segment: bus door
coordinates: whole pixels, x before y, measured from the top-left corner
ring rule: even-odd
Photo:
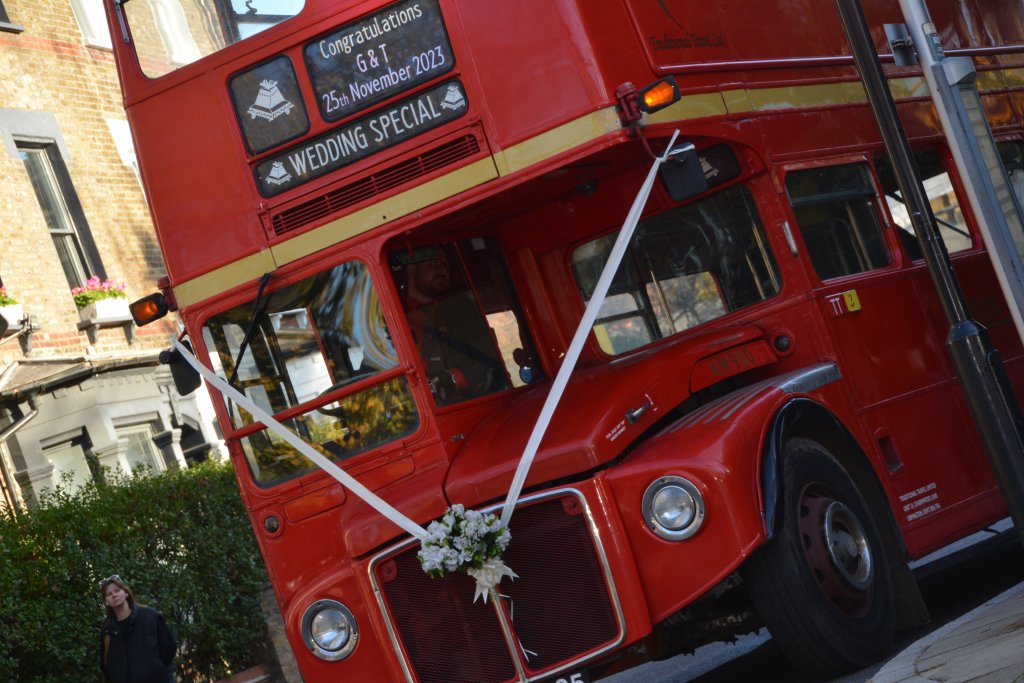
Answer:
[[[962,514],[973,521],[990,513],[975,506],[956,511],[956,505],[989,486],[992,478],[969,423],[953,368],[934,317],[941,314],[928,298],[931,286],[926,268],[900,268],[898,237],[882,227],[882,210],[867,161],[862,159],[833,165],[791,169],[786,175],[785,183],[806,257],[820,286],[817,297],[825,319],[831,330],[841,369],[867,437],[878,451],[890,480],[898,523],[911,526]],[[954,529],[933,527],[935,536],[921,539],[927,544]],[[957,527],[967,519],[951,522]]]

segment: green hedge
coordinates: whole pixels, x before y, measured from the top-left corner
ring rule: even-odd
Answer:
[[[108,479],[108,484],[91,484],[71,494],[66,487],[46,494],[37,510],[16,516],[0,509],[0,681],[78,683],[104,680],[98,669],[98,632],[105,613],[97,581],[115,573],[122,577],[140,601],[162,611],[179,640],[177,663],[179,681],[208,681],[267,660],[265,626],[258,595],[269,583],[229,464],[205,464],[186,470],[145,477]]]

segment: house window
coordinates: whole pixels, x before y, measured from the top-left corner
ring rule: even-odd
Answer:
[[[0,0],[0,32],[20,33],[20,32],[24,31],[24,27],[11,22],[2,0]]]
[[[122,163],[130,169],[140,187],[145,192],[141,179],[141,173],[129,126],[126,120],[118,119],[105,119],[110,131]]]
[[[109,33],[103,8],[102,0],[71,0],[71,5],[86,44],[95,47],[112,48],[111,38]]]
[[[127,441],[126,459],[130,468],[133,472],[139,469],[147,470],[151,473],[163,472],[166,468],[162,458],[158,452],[153,441],[153,430],[149,423],[115,428],[119,441]]]
[[[89,454],[90,443],[84,432],[68,441],[44,448],[43,453],[53,466],[52,480],[57,487],[62,487],[74,490],[80,488],[93,479],[93,472],[89,462]]]
[[[19,155],[26,167],[67,280],[70,287],[83,286],[88,278],[94,275],[105,278],[105,273],[71,180],[55,144],[51,143],[41,145],[18,142],[17,147]]]

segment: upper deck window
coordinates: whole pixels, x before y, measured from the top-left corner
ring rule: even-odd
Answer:
[[[364,264],[352,261],[288,286],[262,298],[211,317],[203,328],[203,338],[213,360],[242,392],[270,413],[293,415],[284,423],[297,434],[333,460],[342,460],[412,433],[420,422],[405,376],[399,373],[398,361],[375,289]],[[314,465],[281,439],[264,429],[241,439],[254,479],[265,486],[309,471]],[[233,426],[238,428],[253,424],[253,417],[232,402],[228,407]]]
[[[603,351],[611,355],[621,354],[774,296],[780,289],[777,268],[751,195],[743,186],[735,186],[691,204],[640,221],[593,329]],[[613,233],[578,247],[572,256],[572,267],[583,298],[590,299],[618,234]]]
[[[141,67],[147,76],[158,77],[280,23],[297,15],[303,8],[305,0],[121,0],[125,17],[129,27]]]

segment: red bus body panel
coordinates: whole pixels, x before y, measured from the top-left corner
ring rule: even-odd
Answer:
[[[269,271],[277,289],[352,258],[364,264],[376,284],[399,362],[393,375],[407,378],[420,420],[412,433],[345,462],[346,471],[423,527],[456,502],[479,509],[500,506],[585,306],[570,264],[580,244],[619,228],[652,160],[624,122],[618,86],[675,74],[683,94],[682,102],[645,119],[641,134],[660,152],[675,129],[702,149],[726,142],[736,157],[737,177],[724,187],[743,186],[755,203],[780,277],[778,295],[614,358],[591,335],[526,479],[525,495],[583,503],[561,521],[589,531],[616,616],[615,636],[544,676],[587,667],[649,636],[659,625],[728,579],[773,534],[763,475],[777,418],[794,399],[819,405],[857,444],[908,559],[921,556],[1006,514],[944,344],[947,325],[924,263],[907,258],[879,200],[890,264],[823,282],[816,278],[787,195],[788,173],[843,163],[870,165],[883,149],[832,5],[811,0],[641,2],[637,0],[438,0],[456,64],[441,76],[338,121],[324,121],[306,71],[302,48],[322,35],[390,5],[381,1],[307,0],[300,15],[159,78],[145,77],[128,43],[113,41],[126,106],[172,294],[201,359],[211,360],[201,333],[211,316],[255,299],[258,278]],[[228,438],[239,484],[305,680],[421,680],[411,663],[418,655],[395,625],[399,589],[386,584],[408,553],[405,533],[320,470],[265,488],[254,482],[241,441],[257,427],[232,428],[228,408],[214,400]],[[533,339],[542,381],[452,406],[436,406],[389,270],[388,251],[420,240],[479,236],[498,239]],[[260,163],[452,78],[464,89],[467,110],[456,118],[337,170],[266,197],[254,176]],[[1024,138],[1024,30],[1017,1],[944,0],[929,8],[946,52],[974,57],[991,126],[1001,140]],[[249,152],[228,90],[232,77],[283,54],[294,65],[310,122],[307,133],[259,154]],[[1020,346],[983,245],[975,245],[951,257],[972,311],[999,347],[1016,389],[1024,385]],[[708,512],[701,532],[682,542],[655,536],[640,510],[650,482],[664,476],[685,477],[703,494]],[[361,630],[357,648],[341,663],[316,658],[299,635],[305,609],[322,598],[349,606]],[[895,66],[884,58],[907,136],[919,147],[942,149],[938,121],[917,68]],[[864,10],[880,53],[890,53],[882,24],[903,22],[896,0],[864,0]],[[806,390],[793,389],[787,379],[827,366],[836,378]],[[679,205],[656,187],[644,215],[652,216]],[[923,515],[911,504],[922,491],[934,492],[938,505]],[[121,35],[113,1],[106,2],[114,37]]]

